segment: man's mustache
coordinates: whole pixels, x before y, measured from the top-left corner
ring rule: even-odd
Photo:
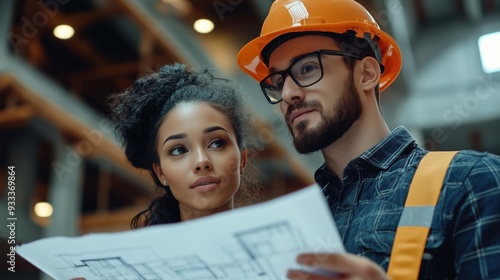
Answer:
[[[307,101],[304,101],[290,105],[289,106],[285,114],[285,119],[288,120],[291,113],[296,110],[303,109],[315,109],[319,111],[322,111],[322,106],[320,102],[318,101],[311,101],[305,102]]]

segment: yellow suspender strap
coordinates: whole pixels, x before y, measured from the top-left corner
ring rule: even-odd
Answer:
[[[439,197],[448,166],[457,152],[430,152],[423,157],[415,173],[411,183],[405,205],[396,233],[392,249],[388,271],[388,276],[393,280],[405,280],[418,279],[423,254],[433,217],[434,209]]]

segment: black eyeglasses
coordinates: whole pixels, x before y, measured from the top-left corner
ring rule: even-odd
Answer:
[[[334,50],[318,50],[313,52],[305,54],[292,63],[287,69],[273,73],[264,78],[260,83],[261,88],[265,96],[269,103],[274,104],[279,103],[282,99],[282,91],[285,79],[289,75],[297,85],[301,87],[307,87],[316,83],[322,79],[323,75],[323,69],[321,55],[331,55],[348,57],[356,59],[361,59],[360,57],[350,54]]]

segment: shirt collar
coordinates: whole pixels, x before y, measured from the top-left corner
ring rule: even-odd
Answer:
[[[364,160],[370,164],[381,169],[385,170],[389,168],[409,146],[416,147],[417,145],[414,139],[406,128],[402,126],[400,126],[395,129],[387,136],[381,141],[373,147],[366,151],[361,154],[359,158]]]
[[[381,141],[373,147],[361,154],[357,159],[361,159],[371,165],[384,170],[388,169],[409,146],[413,148],[418,147],[414,139],[406,128],[402,126],[396,128],[387,136]],[[326,184],[334,174],[329,171],[325,163],[324,163],[315,171],[314,177],[317,183],[322,186]]]

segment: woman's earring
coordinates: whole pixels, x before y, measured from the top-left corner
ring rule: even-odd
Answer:
[[[163,183],[166,187],[167,184],[167,181],[165,180],[164,179]]]

